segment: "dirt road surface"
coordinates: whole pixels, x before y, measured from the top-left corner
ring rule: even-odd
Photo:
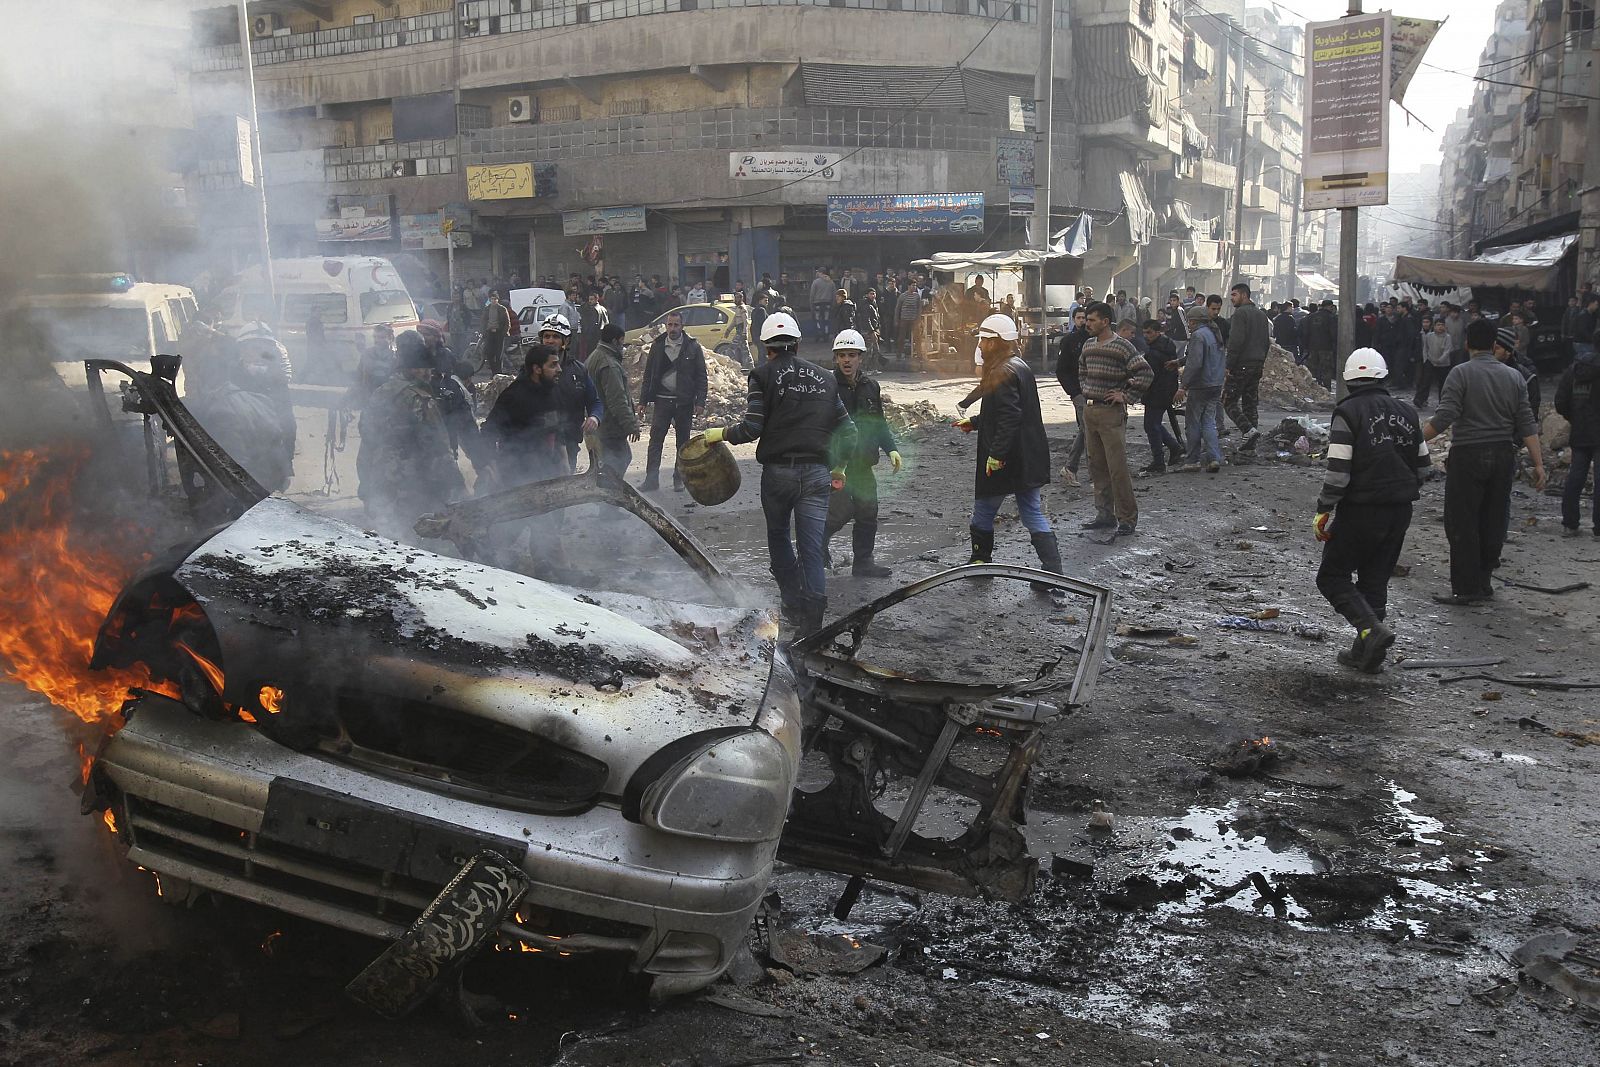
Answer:
[[[1400,658],[1503,657],[1489,672],[1513,682],[1449,681],[1463,671],[1393,667],[1379,676],[1354,675],[1333,662],[1347,631],[1315,592],[1311,518],[1321,468],[1269,457],[1253,464],[1139,480],[1139,534],[1104,547],[1076,535],[1092,509],[1087,490],[1049,490],[1068,572],[1112,585],[1120,625],[1093,705],[1053,728],[1032,786],[1029,838],[1044,867],[1036,896],[1020,906],[911,894],[871,883],[847,921],[831,918],[842,878],[780,868],[758,957],[771,937],[838,933],[886,950],[883,961],[858,973],[797,976],[762,959],[703,996],[648,1009],[627,980],[584,961],[493,955],[473,978],[479,1026],[442,1004],[389,1024],[344,1001],[340,989],[380,946],[251,906],[212,899],[185,910],[158,902],[151,877],[128,866],[98,818],[79,816],[62,714],[14,685],[0,690],[0,1064],[563,1064],[572,1067],[716,1067],[795,1062],[849,1065],[1039,1064],[1588,1065],[1600,1063],[1600,1018],[1516,971],[1506,956],[1532,934],[1569,929],[1600,949],[1600,746],[1600,691],[1538,689],[1513,679],[1523,672],[1595,680],[1599,588],[1556,596],[1503,586],[1490,606],[1450,610],[1429,599],[1447,586],[1441,480],[1425,486],[1390,602]],[[895,567],[895,580],[855,580],[842,565],[830,580],[833,613],[965,559],[973,440],[936,426],[904,442],[908,469],[885,487],[879,559]],[[1600,541],[1560,538],[1555,501],[1518,487],[1504,577],[1548,586],[1600,575]],[[664,491],[664,502],[759,588],[770,590],[751,448],[742,491],[716,510]],[[320,497],[323,410],[304,408],[297,498],[350,514],[355,436],[342,458],[343,490]],[[1276,758],[1255,775],[1228,777],[1211,766],[1224,745],[1270,737]],[[948,413],[965,386],[891,379],[884,388],[895,400],[931,399]],[[997,561],[1035,562],[1010,510],[998,527]],[[1276,609],[1285,633],[1222,628],[1216,620]],[[1070,410],[1052,386],[1045,414],[1058,449],[1070,435]],[[1114,821],[1109,833],[1088,828],[1097,802]],[[1138,466],[1148,459],[1136,428],[1129,449]],[[1320,642],[1291,632],[1295,624],[1326,631]]]

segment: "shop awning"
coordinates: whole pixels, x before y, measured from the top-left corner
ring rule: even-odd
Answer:
[[[1567,255],[1575,253],[1577,234],[1567,234],[1521,244],[1491,248],[1473,260],[1449,260],[1402,256],[1396,259],[1394,281],[1441,287],[1466,286],[1497,287],[1532,290],[1554,290],[1558,284],[1562,261]]]
[[[1299,281],[1310,290],[1318,292],[1338,292],[1338,286],[1319,272],[1301,271],[1297,273]]]
[[[943,272],[1019,269],[1042,264],[1048,260],[1070,257],[1064,252],[1049,252],[1033,249],[990,252],[938,252],[927,258],[913,261],[913,265]]]

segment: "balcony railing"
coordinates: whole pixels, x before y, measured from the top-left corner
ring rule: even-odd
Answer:
[[[452,138],[367,146],[328,148],[324,150],[324,182],[331,183],[413,177],[455,173],[458,169],[458,142]]]
[[[587,0],[546,0],[541,4],[526,0],[462,0],[458,12],[439,12],[295,34],[283,34],[252,39],[251,47],[255,65],[268,65],[351,55],[460,37],[464,40],[570,27],[629,17],[685,11],[772,6],[808,6],[966,15],[1025,23],[1037,21],[1037,0],[916,0]],[[192,69],[202,72],[240,68],[242,52],[237,43],[198,48]],[[1057,12],[1057,23],[1065,27],[1069,9]]]
[[[1246,183],[1244,194],[1244,205],[1247,210],[1253,210],[1275,215],[1281,212],[1282,203],[1280,195],[1275,191],[1258,183]]]
[[[1008,133],[1005,116],[946,111],[903,112],[892,108],[730,108],[612,117],[563,123],[504,126],[463,132],[460,137],[463,162],[482,163],[525,161],[537,162],[709,149],[754,150],[792,146],[851,149],[874,148],[993,152],[995,135]],[[1071,151],[1071,127],[1064,122],[1055,124],[1057,151]]]

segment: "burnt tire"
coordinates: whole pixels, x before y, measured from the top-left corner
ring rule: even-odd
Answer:
[[[468,861],[410,928],[346,986],[345,993],[384,1017],[401,1018],[422,1004],[444,981],[458,974],[465,965],[496,937],[499,926],[528,890],[529,882],[522,870],[499,853],[485,850]]]

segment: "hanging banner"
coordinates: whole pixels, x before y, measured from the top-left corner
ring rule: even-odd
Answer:
[[[1307,70],[1304,112],[1304,210],[1383,205],[1388,202],[1388,108],[1391,80],[1390,15],[1385,13],[1307,24]]]
[[[950,234],[983,234],[985,198],[983,193],[925,193],[921,194],[886,194],[834,195],[828,197],[828,232],[833,233],[873,234],[894,233]]]
[[[601,235],[610,233],[637,232],[646,230],[646,215],[644,207],[614,207],[562,212],[563,234],[567,236],[582,235]]]
[[[997,183],[1006,186],[1035,186],[1035,139],[1031,137],[1017,137],[1001,135],[996,137],[996,153]]]
[[[323,215],[314,221],[318,240],[326,242],[390,240],[394,235],[391,197],[387,194],[369,196],[351,195],[335,195],[324,202]]]
[[[1410,81],[1421,65],[1423,57],[1444,20],[1431,20],[1391,14],[1391,69],[1390,96],[1397,103],[1402,103]]]

